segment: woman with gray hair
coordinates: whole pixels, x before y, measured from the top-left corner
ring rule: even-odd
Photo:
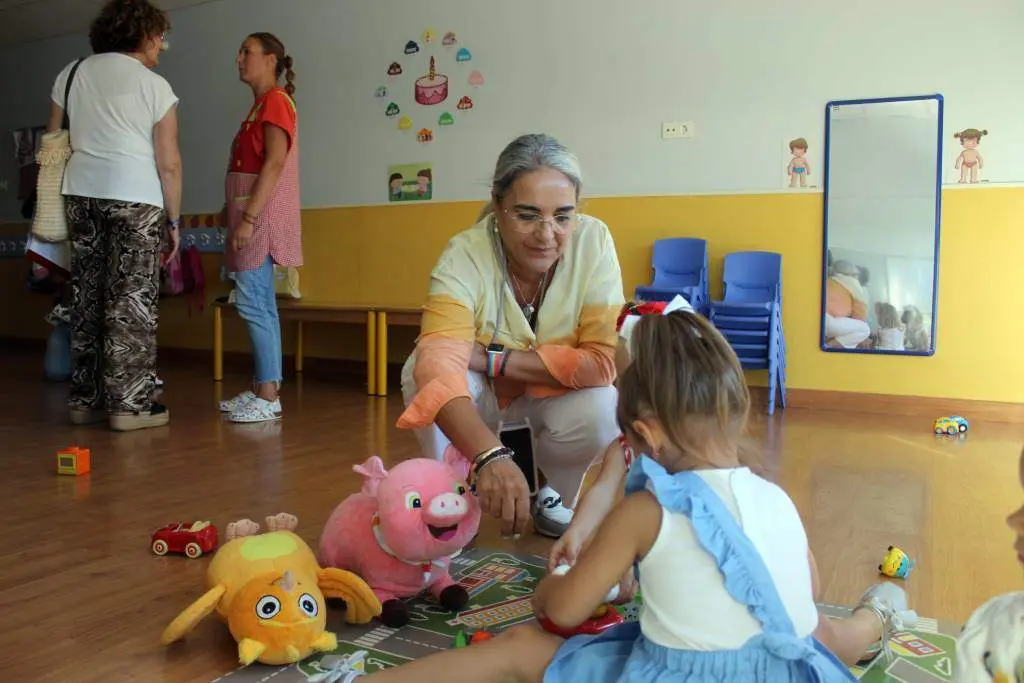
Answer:
[[[582,183],[578,160],[566,147],[548,135],[534,134],[518,137],[498,156],[490,201],[476,225],[453,237],[434,268],[417,346],[402,370],[402,388],[407,407],[397,424],[415,429],[426,455],[440,459],[451,444],[471,461],[469,480],[485,511],[502,520],[502,534],[520,534],[531,514],[536,532],[556,538],[565,532],[587,468],[617,436],[615,376],[616,318],[624,302],[620,270],[613,241],[605,223],[577,211]],[[502,425],[526,426],[530,430],[534,460],[545,480],[531,506],[528,483],[514,452],[501,441]]]

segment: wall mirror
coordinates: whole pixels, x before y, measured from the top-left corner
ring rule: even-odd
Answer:
[[[943,98],[939,95],[829,102],[826,108],[824,188],[824,253],[821,346],[824,351],[918,355],[933,355],[935,344],[941,185]]]

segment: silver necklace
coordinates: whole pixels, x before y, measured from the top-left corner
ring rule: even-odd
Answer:
[[[526,303],[519,305],[527,321],[531,321],[536,310],[538,299],[543,291],[547,279],[548,273],[546,272],[542,277],[534,296],[532,300]],[[526,299],[522,292],[519,280],[514,272],[509,271],[512,276],[514,286],[520,299]]]

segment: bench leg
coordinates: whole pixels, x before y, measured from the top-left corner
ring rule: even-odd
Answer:
[[[367,394],[371,396],[376,395],[376,351],[377,347],[376,342],[376,313],[373,311],[367,311],[367,348],[366,352],[367,380]]]
[[[378,396],[386,396],[388,391],[387,382],[388,356],[388,345],[387,314],[381,310],[377,315],[377,378],[376,387]]]
[[[222,309],[219,307],[214,307],[213,355],[213,379],[218,382],[223,380],[223,340]]]
[[[295,360],[295,367],[296,373],[303,373],[304,353],[304,326],[303,321],[299,320],[296,324],[296,337]]]

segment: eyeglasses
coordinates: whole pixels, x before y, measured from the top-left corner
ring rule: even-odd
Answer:
[[[564,213],[548,218],[534,212],[518,210],[513,211],[503,210],[503,213],[509,217],[511,225],[515,231],[524,234],[536,231],[546,225],[550,226],[554,234],[565,235],[572,231],[579,220],[579,214],[573,213]]]

